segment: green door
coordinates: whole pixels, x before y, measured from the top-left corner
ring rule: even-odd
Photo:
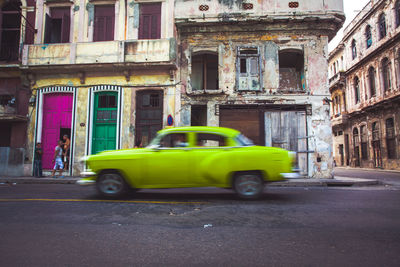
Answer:
[[[100,92],[95,94],[94,103],[94,113],[93,128],[92,151],[92,155],[102,151],[107,150],[112,150],[116,149],[116,134],[117,116],[117,112],[118,92]]]

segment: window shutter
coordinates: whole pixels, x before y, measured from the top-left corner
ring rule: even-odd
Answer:
[[[70,18],[69,14],[64,13],[63,16],[62,21],[62,25],[61,42],[64,43],[68,43],[70,40]]]
[[[96,41],[109,41],[114,40],[115,10],[114,5],[106,5],[102,6],[95,6],[95,12],[94,27],[93,40]]]
[[[152,4],[141,4],[140,9],[139,32],[139,39],[157,39],[161,38],[161,3],[156,3]]]
[[[46,13],[45,24],[45,28],[44,43],[49,43],[51,42],[51,38],[52,22],[52,18],[47,14]]]

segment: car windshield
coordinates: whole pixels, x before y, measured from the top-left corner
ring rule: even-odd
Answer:
[[[156,137],[152,139],[152,141],[145,147],[149,148],[152,148],[159,147],[161,138],[164,136],[161,135],[157,135]]]
[[[238,143],[242,146],[254,146],[254,145],[253,141],[248,138],[242,134],[240,134],[235,137],[237,138],[235,138]]]

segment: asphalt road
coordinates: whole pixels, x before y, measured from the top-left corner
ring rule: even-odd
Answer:
[[[144,190],[122,201],[106,201],[99,199],[92,188],[69,185],[0,185],[0,266],[364,266],[400,266],[400,188],[388,186],[332,188],[326,187],[302,188],[268,188],[261,200],[253,201],[238,200],[229,190],[214,189],[158,190]]]

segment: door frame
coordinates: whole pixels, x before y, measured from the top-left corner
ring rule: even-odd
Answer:
[[[35,114],[36,118],[35,123],[34,138],[34,142],[32,146],[32,170],[31,172],[33,176],[34,166],[35,145],[39,139],[41,140],[43,128],[43,111],[44,95],[47,94],[68,93],[72,93],[73,98],[72,105],[71,131],[70,142],[71,142],[70,147],[70,158],[68,174],[72,176],[73,165],[74,161],[75,141],[76,110],[77,92],[77,87],[61,86],[53,86],[55,87],[50,87],[39,89],[37,90],[36,101],[36,112]]]
[[[94,86],[89,89],[88,94],[88,109],[86,126],[86,136],[85,155],[92,155],[92,144],[94,121],[94,111],[95,93],[102,92],[117,92],[118,99],[117,102],[117,111],[116,134],[116,149],[121,149],[121,138],[120,134],[122,130],[122,116],[123,112],[122,108],[124,104],[123,97],[124,96],[123,92],[123,88],[119,86],[109,85],[102,85],[98,86]]]

